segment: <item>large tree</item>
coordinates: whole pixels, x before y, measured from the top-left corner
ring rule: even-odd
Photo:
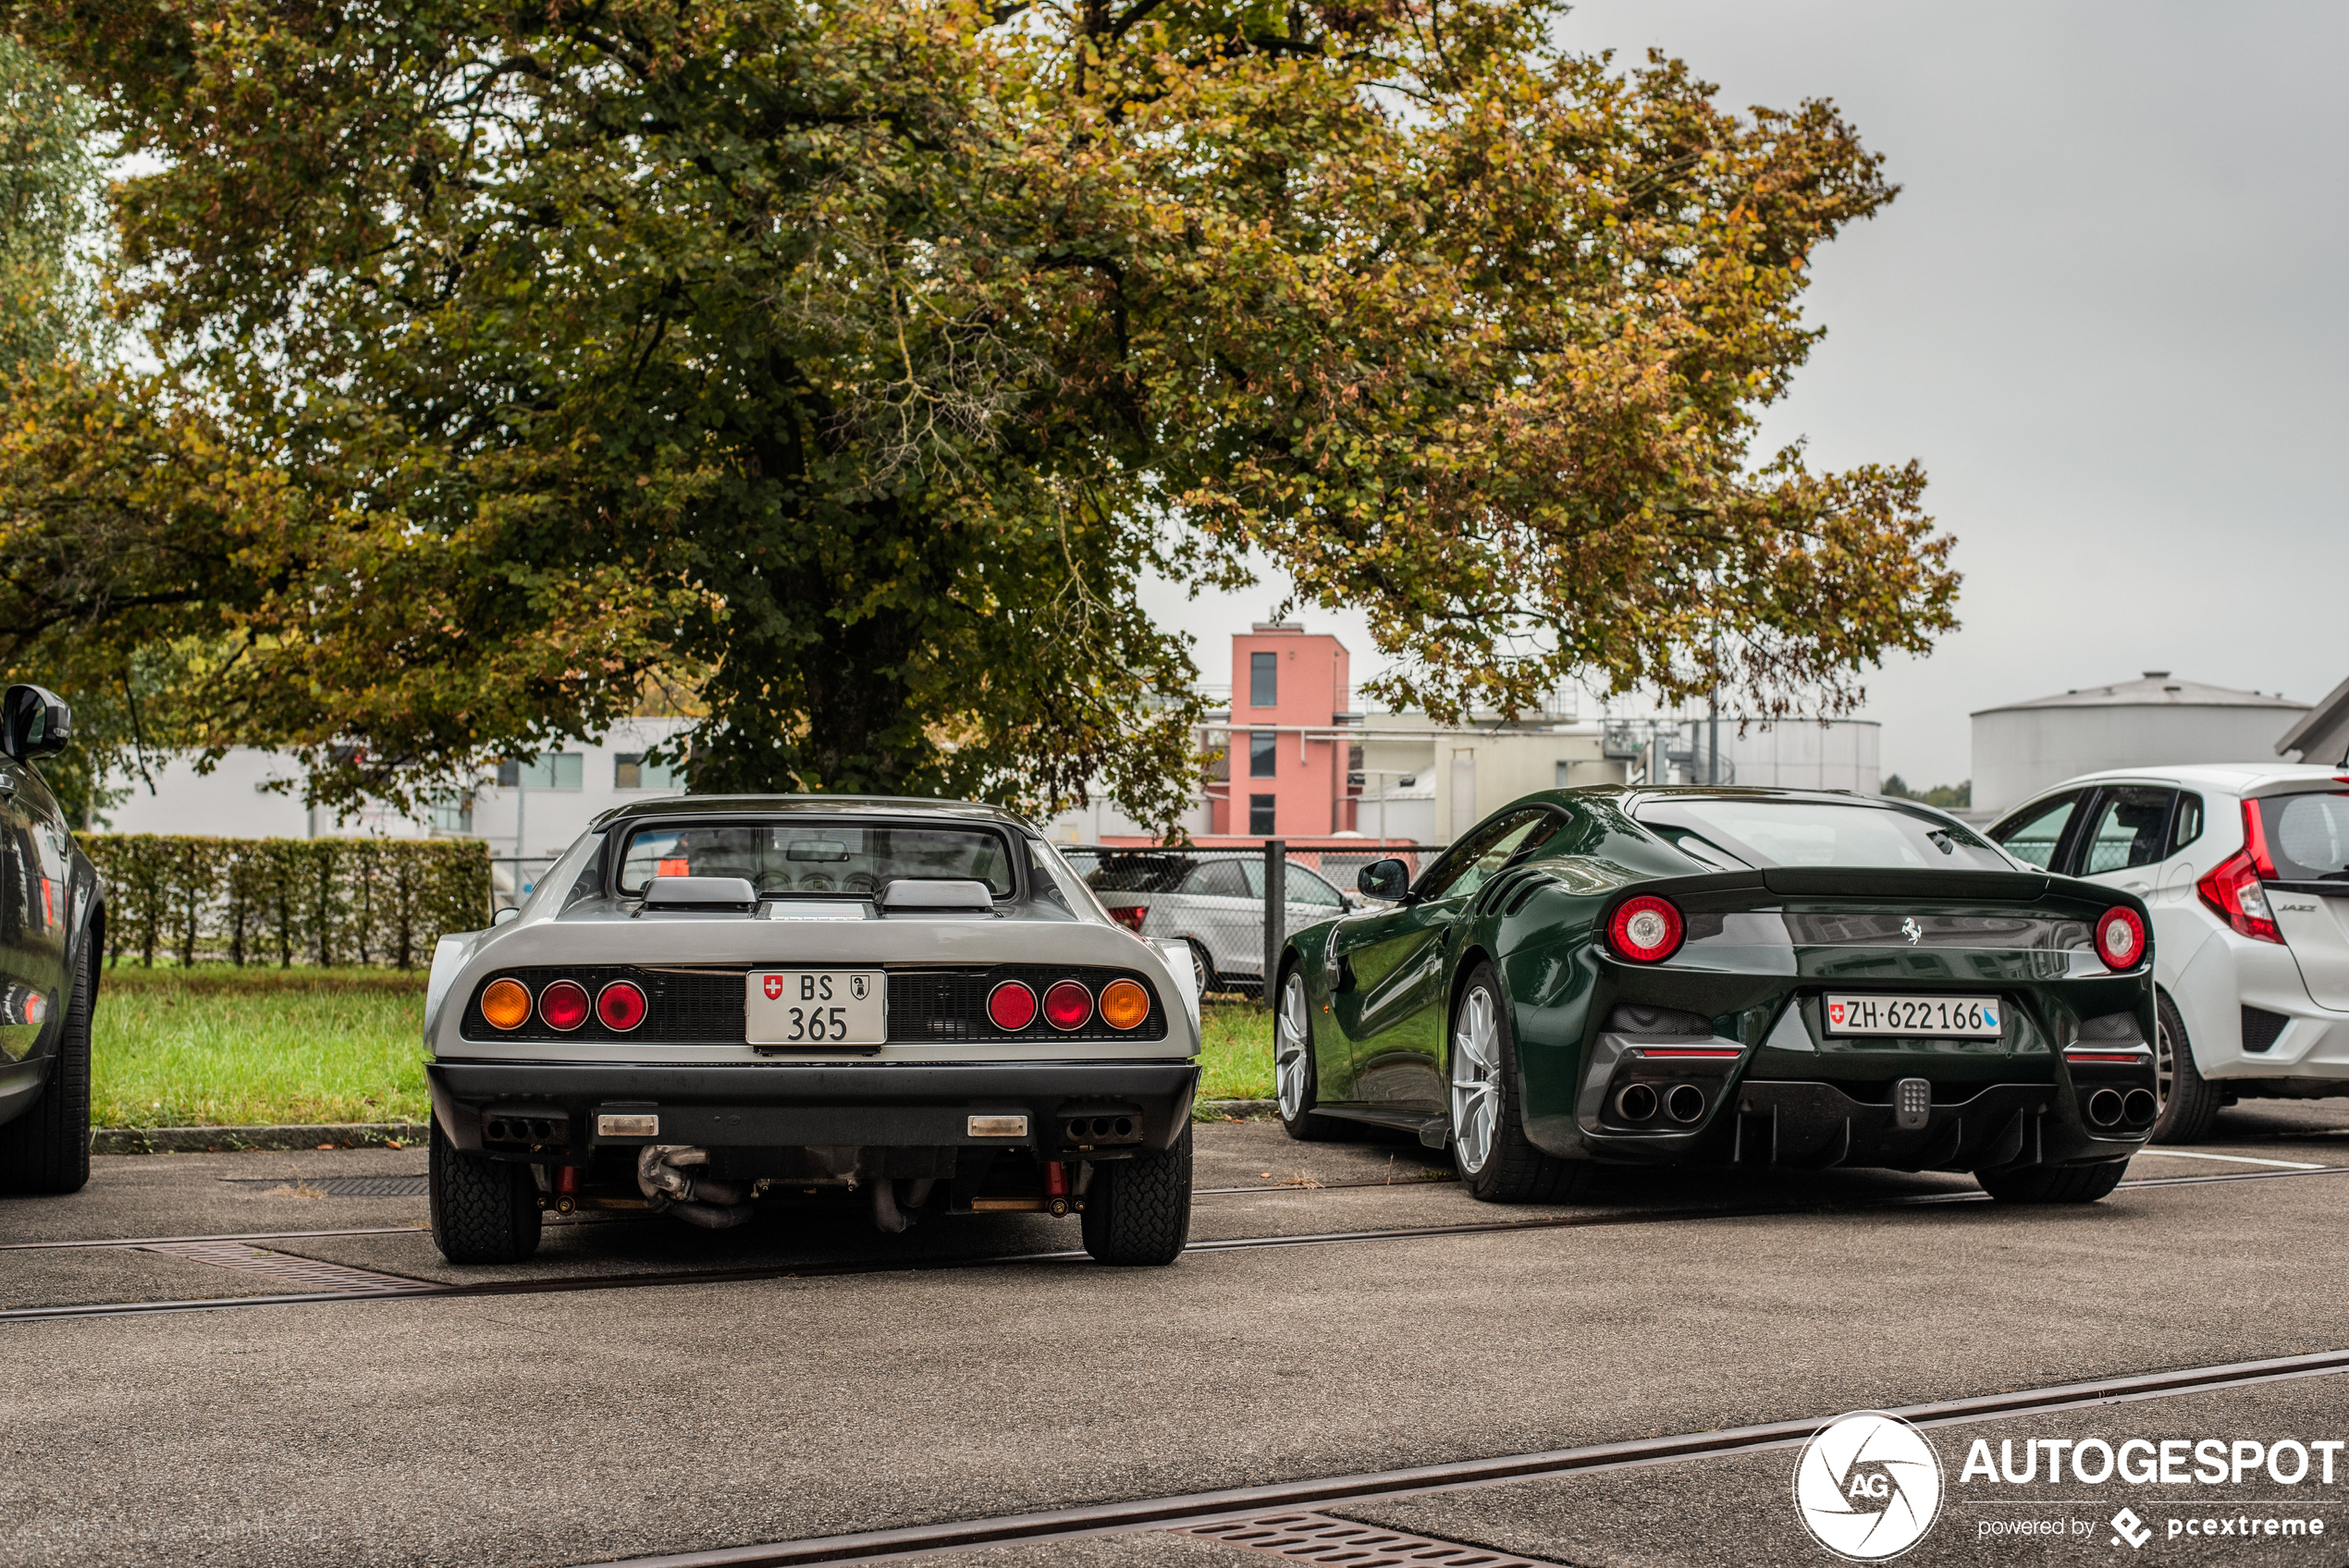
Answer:
[[[1681,696],[1722,686],[1769,711],[1848,704],[1866,665],[1949,628],[1955,584],[1913,466],[1812,474],[1794,451],[1756,461],[1753,425],[1815,340],[1799,308],[1810,251],[1893,192],[1831,105],[1732,116],[1676,62],[1631,68],[1549,48],[1554,8],[1510,0],[1270,6],[1149,0],[984,6],[947,0],[512,1],[15,0],[12,16],[80,81],[142,173],[117,186],[127,302],[173,378],[155,428],[196,420],[234,456],[212,477],[258,497],[183,561],[227,651],[189,662],[205,740],[264,739],[309,748],[328,790],[401,792],[480,756],[601,726],[658,676],[692,681],[710,712],[695,741],[696,787],[943,791],[1060,805],[1101,775],[1129,809],[1168,820],[1193,782],[1191,660],[1137,604],[1143,574],[1228,583],[1261,551],[1314,603],[1368,607],[1394,699],[1510,708],[1569,679]]]

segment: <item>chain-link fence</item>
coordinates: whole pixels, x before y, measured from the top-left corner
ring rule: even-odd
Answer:
[[[1147,937],[1182,941],[1188,949],[1203,990],[1261,997],[1267,964],[1287,936],[1352,909],[1377,902],[1356,888],[1360,868],[1381,859],[1400,859],[1413,877],[1441,851],[1443,846],[1273,840],[1261,847],[1169,847],[1062,846],[1062,852],[1086,879],[1113,917]]]

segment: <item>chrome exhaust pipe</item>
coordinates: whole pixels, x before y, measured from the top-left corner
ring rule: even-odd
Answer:
[[[1625,1121],[1641,1121],[1652,1119],[1656,1113],[1658,1107],[1657,1096],[1654,1088],[1646,1084],[1632,1084],[1619,1091],[1617,1099],[1617,1110]]]
[[[2101,1088],[2093,1093],[2087,1101],[2086,1111],[2089,1120],[2098,1126],[2108,1127],[2118,1123],[2123,1115],[2124,1104],[2122,1096],[2110,1088]]]
[[[2130,1091],[2123,1100],[2122,1119],[2125,1122],[2135,1124],[2150,1122],[2156,1117],[2158,1108],[2156,1097],[2151,1091],[2141,1088]]]
[[[1674,1121],[1685,1124],[1692,1123],[1702,1119],[1706,1109],[1707,1098],[1703,1091],[1692,1084],[1683,1084],[1674,1087],[1666,1098],[1666,1110]]]

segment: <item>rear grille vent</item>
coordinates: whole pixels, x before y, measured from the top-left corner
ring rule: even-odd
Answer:
[[[2262,1053],[2271,1048],[2289,1021],[2288,1016],[2249,1006],[2241,1008],[2243,1047],[2246,1053]]]
[[[1018,1039],[1158,1040],[1168,1035],[1165,1010],[1153,984],[1139,973],[1125,970],[1015,964],[978,968],[888,970],[888,1034],[892,1043],[911,1044]],[[646,990],[649,1012],[640,1027],[623,1034],[609,1029],[593,1015],[577,1030],[558,1033],[534,1017],[521,1029],[504,1032],[489,1026],[479,1011],[480,988],[468,1000],[461,1028],[467,1039],[641,1041],[742,1044],[745,1036],[745,970],[670,970],[613,966],[577,967],[542,966],[502,971],[499,976],[519,979],[536,996],[555,979],[571,978],[595,992],[617,978],[632,980]],[[1024,981],[1040,996],[1054,981],[1078,978],[1097,995],[1113,979],[1129,978],[1142,985],[1152,1001],[1142,1025],[1127,1032],[1108,1028],[1097,1016],[1075,1031],[1054,1030],[1040,1018],[1019,1035],[1005,1035],[988,1020],[985,1001],[996,985],[1007,980]]]

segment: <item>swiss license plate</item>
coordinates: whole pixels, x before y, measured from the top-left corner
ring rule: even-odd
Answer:
[[[751,972],[746,978],[746,1043],[755,1046],[825,1047],[835,1046],[880,1046],[887,1040],[885,974],[878,970],[790,969]]]
[[[2002,1034],[2001,1004],[1994,998],[1941,996],[1828,995],[1824,1005],[1827,1034],[1851,1035],[2000,1037]]]

